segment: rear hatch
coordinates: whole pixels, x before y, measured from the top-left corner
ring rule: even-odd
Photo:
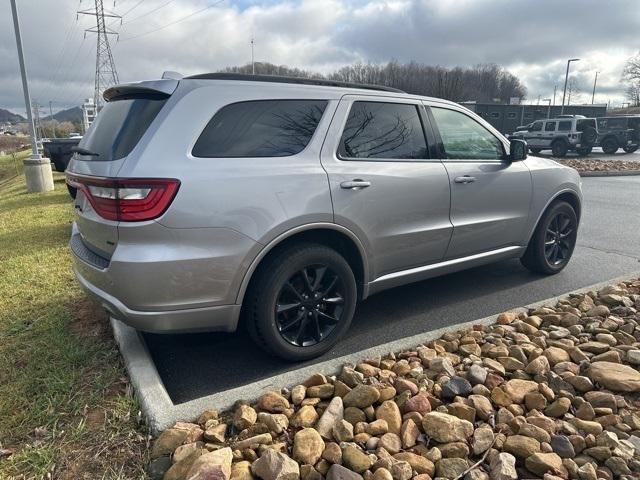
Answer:
[[[117,208],[127,194],[130,202],[138,202],[137,208],[151,197],[158,193],[153,185],[124,184],[125,180],[118,179],[118,173],[130,157],[136,154],[136,147],[178,84],[174,79],[117,86],[105,91],[106,103],[81,141],[67,169],[67,183],[78,189],[75,201],[76,226],[83,245],[93,253],[108,261],[116,247],[118,239],[118,223],[123,220]]]

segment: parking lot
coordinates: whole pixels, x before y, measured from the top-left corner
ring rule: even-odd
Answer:
[[[640,217],[636,211],[640,200],[640,177],[583,178],[585,203],[578,243],[572,261],[564,271],[554,277],[543,277],[528,273],[517,260],[503,262],[429,280],[388,291],[372,297],[360,305],[347,337],[318,362],[426,331],[479,318],[511,308],[541,300],[627,273],[640,270],[640,237]],[[296,368],[300,364],[288,364],[270,357],[255,347],[245,333],[233,334],[143,335],[166,389],[175,404],[241,385]],[[626,155],[639,159],[640,154]],[[625,157],[617,154],[616,159]]]

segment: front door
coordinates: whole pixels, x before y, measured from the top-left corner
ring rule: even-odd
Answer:
[[[526,229],[532,193],[531,173],[523,161],[510,163],[506,158],[505,144],[488,128],[462,110],[452,108],[430,107],[435,120],[436,134],[440,136],[441,154],[451,182],[451,221],[453,225],[453,234],[446,256],[447,260],[506,247],[526,244]]]
[[[342,98],[330,127],[321,155],[322,164],[328,174],[334,211],[335,222],[352,230],[365,245],[370,261],[371,281],[385,274],[440,261],[444,255],[451,236],[452,226],[449,219],[450,189],[446,169],[439,158],[430,158],[429,146],[433,144],[431,129],[425,127],[427,121],[422,104],[417,100],[382,97],[346,95]]]

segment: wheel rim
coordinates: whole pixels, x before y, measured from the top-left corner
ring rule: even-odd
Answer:
[[[545,233],[545,240],[544,251],[547,262],[552,266],[558,266],[567,262],[571,253],[573,245],[573,239],[575,231],[575,225],[571,218],[566,214],[562,213],[558,213],[550,222]]]
[[[307,347],[318,344],[333,332],[341,320],[345,303],[345,291],[343,281],[328,265],[315,264],[304,267],[292,275],[283,285],[278,294],[274,311],[278,330],[283,339],[294,346]]]

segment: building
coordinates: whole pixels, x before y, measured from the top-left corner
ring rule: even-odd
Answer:
[[[82,105],[83,121],[83,129],[85,133],[91,125],[96,115],[96,109],[94,101],[92,98],[87,98]]]
[[[536,105],[500,104],[468,102],[460,102],[460,104],[470,109],[479,115],[502,133],[507,134],[514,132],[517,126],[528,124],[538,119],[553,118],[561,114],[561,105],[550,106],[541,104]],[[586,105],[565,105],[564,110],[564,115],[582,115],[586,117],[600,117],[606,115],[607,108],[607,104],[590,104]]]

